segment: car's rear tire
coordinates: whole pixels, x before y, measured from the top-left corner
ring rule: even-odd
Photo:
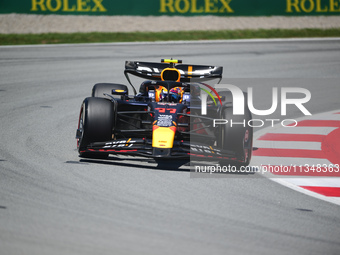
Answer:
[[[101,158],[106,158],[108,155],[108,153],[100,153],[86,152],[85,150],[90,143],[97,142],[101,142],[108,141],[112,139],[112,131],[114,123],[114,107],[112,102],[106,99],[102,98],[88,97],[83,102],[80,113],[78,125],[78,133],[77,131],[79,137],[77,142],[79,155],[82,157]]]
[[[233,107],[225,107],[222,112],[222,118],[228,120],[228,123],[222,126],[220,140],[222,149],[225,150],[233,151],[238,159],[243,158],[243,162],[239,162],[231,160],[223,160],[219,162],[221,166],[233,166],[237,168],[248,166],[250,162],[252,154],[253,138],[253,128],[248,125],[248,121],[252,119],[249,109],[246,107],[244,115],[233,115]],[[238,124],[231,125],[231,118],[233,122]],[[239,123],[244,123],[244,125]]]
[[[123,94],[126,95],[128,95],[128,90],[127,86],[122,84],[106,83],[98,83],[94,85],[92,91],[92,97],[95,97],[108,98],[105,94],[111,95],[114,97],[120,98],[122,96],[120,95],[112,95],[112,91],[114,90],[123,91],[127,91]]]

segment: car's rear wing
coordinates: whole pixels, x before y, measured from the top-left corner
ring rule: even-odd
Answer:
[[[202,82],[213,79],[222,79],[223,66],[194,65],[185,64],[177,63],[179,64],[171,63],[171,68],[174,68],[178,70],[180,74],[180,82],[189,82],[193,81],[198,82]],[[142,62],[136,61],[125,61],[125,69],[124,73],[127,79],[132,86],[131,82],[128,75],[129,74],[145,79],[152,80],[161,80],[161,75],[163,70],[169,68],[169,63]]]

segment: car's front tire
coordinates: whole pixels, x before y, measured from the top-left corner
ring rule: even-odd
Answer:
[[[78,125],[77,135],[78,139],[77,144],[79,155],[82,157],[105,158],[109,155],[106,153],[99,153],[87,152],[85,151],[87,147],[90,143],[97,142],[101,142],[108,141],[112,139],[112,131],[114,123],[114,108],[113,103],[109,100],[103,98],[87,97],[83,102],[81,108]]]

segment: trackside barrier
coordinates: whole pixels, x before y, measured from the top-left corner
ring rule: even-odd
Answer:
[[[282,15],[289,16],[312,15],[340,15],[340,0],[120,0],[24,0],[0,0],[0,13],[48,14],[81,15],[131,15],[146,16],[151,15],[153,16],[166,15],[172,16],[177,15],[183,16],[206,15],[231,16],[259,16]]]

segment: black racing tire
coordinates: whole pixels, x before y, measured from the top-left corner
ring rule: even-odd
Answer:
[[[87,97],[83,102],[81,108],[78,125],[78,129],[80,134],[77,144],[79,156],[89,158],[107,158],[109,153],[101,153],[83,152],[90,143],[97,142],[101,142],[108,141],[112,139],[112,133],[114,122],[114,107],[113,103],[109,100],[103,98]]]
[[[123,94],[126,95],[128,95],[128,90],[127,86],[122,84],[106,83],[98,83],[94,85],[92,91],[92,97],[94,97],[109,98],[103,94],[108,94],[113,96],[114,97],[119,98],[122,96],[120,95],[112,95],[112,90],[123,90],[127,92]]]
[[[245,107],[245,111],[244,115],[233,115],[233,106],[228,106],[223,109],[221,114],[221,118],[228,120],[228,123],[222,126],[220,136],[220,144],[223,150],[233,151],[238,159],[242,158],[245,159],[241,162],[229,160],[223,160],[219,162],[221,166],[234,166],[238,169],[248,166],[250,162],[252,154],[253,138],[253,128],[248,125],[248,121],[252,119],[252,116],[248,108],[249,107]],[[234,123],[243,123],[246,125],[239,124],[231,125],[230,122],[231,118]]]

